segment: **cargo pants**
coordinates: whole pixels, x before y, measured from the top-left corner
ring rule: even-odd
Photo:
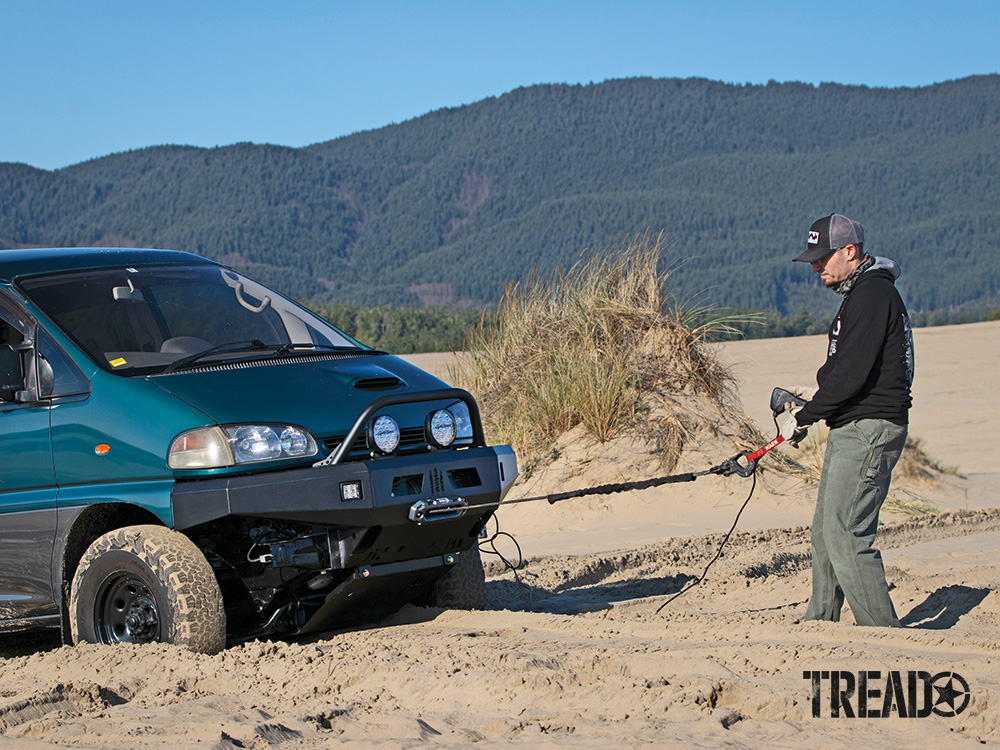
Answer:
[[[884,420],[864,419],[830,430],[822,471],[812,529],[812,593],[806,615],[807,620],[839,621],[845,597],[859,625],[899,627],[900,623],[889,595],[881,553],[874,547],[880,510],[888,492],[892,472],[904,447],[907,428]]]

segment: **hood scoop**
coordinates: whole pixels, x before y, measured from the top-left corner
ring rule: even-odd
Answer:
[[[385,376],[381,377],[375,377],[363,378],[356,380],[353,384],[353,388],[367,391],[388,391],[398,389],[404,385],[402,380],[394,376]]]

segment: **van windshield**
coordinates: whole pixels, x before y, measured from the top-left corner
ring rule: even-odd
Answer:
[[[23,278],[17,286],[101,368],[126,375],[146,375],[241,359],[281,355],[298,355],[330,350],[369,351],[363,346],[325,321],[269,289],[228,268],[206,265],[109,268]]]

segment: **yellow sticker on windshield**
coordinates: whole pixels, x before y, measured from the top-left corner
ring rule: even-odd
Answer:
[[[112,367],[119,367],[127,363],[124,358],[117,358],[109,362]]]

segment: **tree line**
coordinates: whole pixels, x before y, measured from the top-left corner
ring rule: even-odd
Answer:
[[[360,307],[344,303],[319,303],[311,306],[312,310],[361,343],[393,354],[462,351],[474,326],[490,326],[493,320],[493,310],[480,311],[468,308],[442,307],[427,308]],[[794,313],[785,315],[772,311],[729,310],[725,309],[705,310],[705,315],[724,320],[731,331],[727,336],[716,328],[715,341],[745,339],[778,338],[826,334],[830,323],[830,317],[816,314],[802,307]],[[911,314],[911,322],[916,327],[948,325],[985,321],[1000,321],[1000,307],[989,310],[952,312],[940,311],[929,314]]]

